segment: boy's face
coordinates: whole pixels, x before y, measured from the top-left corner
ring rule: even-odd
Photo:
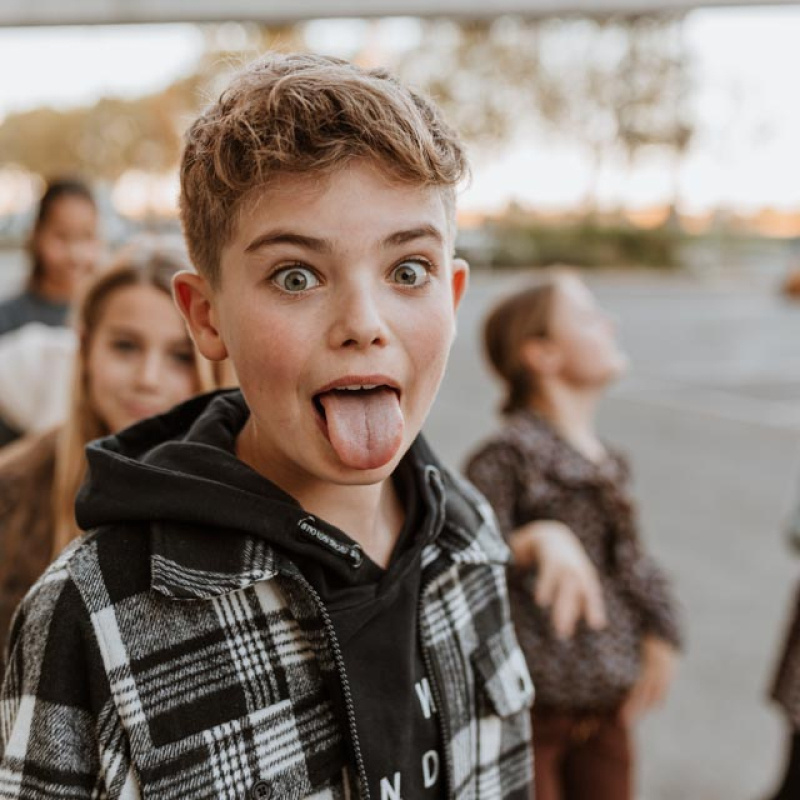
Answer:
[[[373,484],[389,476],[423,425],[443,375],[455,328],[455,311],[466,285],[467,264],[452,258],[452,235],[442,191],[390,183],[379,168],[365,162],[354,162],[328,177],[284,176],[244,209],[233,238],[222,252],[220,286],[212,290],[196,276],[192,284],[207,304],[207,324],[198,323],[180,281],[176,291],[202,352],[212,358],[230,355],[252,415],[247,432],[259,469],[290,490],[320,482],[342,484]]]

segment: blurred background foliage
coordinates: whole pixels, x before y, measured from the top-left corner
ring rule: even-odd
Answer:
[[[632,161],[643,147],[662,147],[681,154],[691,141],[692,125],[686,108],[691,86],[688,64],[681,47],[680,17],[637,17],[576,22],[566,31],[562,22],[501,18],[492,22],[421,21],[418,43],[398,52],[389,66],[404,79],[433,95],[444,108],[452,124],[472,143],[488,148],[499,147],[527,124],[544,123],[557,135],[577,140],[592,152],[597,164],[620,148]],[[235,66],[267,48],[308,49],[302,24],[278,29],[248,25],[243,49],[234,53],[215,49],[213,32],[208,35],[209,46],[195,73],[152,95],[129,100],[104,98],[92,106],[62,111],[43,109],[9,115],[0,127],[0,148],[6,161],[42,175],[71,170],[114,181],[129,168],[158,172],[175,167],[179,155],[181,134],[190,117],[210,98]],[[355,60],[368,61],[368,53],[355,53]]]
[[[459,247],[469,254],[476,266],[513,266],[564,262],[587,266],[639,266],[676,267],[683,263],[688,235],[681,227],[678,205],[678,168],[691,146],[696,133],[692,109],[694,85],[692,63],[683,39],[683,16],[670,14],[604,18],[528,19],[504,16],[491,21],[418,20],[415,36],[392,48],[375,48],[368,34],[346,56],[364,64],[385,64],[406,81],[433,95],[468,143],[474,158],[489,158],[533,131],[582,150],[592,175],[577,213],[554,220],[509,205],[506,211],[464,225]],[[132,98],[104,97],[91,105],[63,110],[44,108],[8,115],[0,125],[1,168],[10,166],[38,175],[81,174],[110,191],[131,176],[171,176],[169,213],[150,213],[145,225],[174,225],[174,177],[180,154],[182,133],[196,112],[219,93],[233,69],[267,49],[310,50],[308,22],[276,28],[248,23],[220,25],[203,25],[206,48],[192,72],[154,94]],[[655,149],[672,161],[675,178],[671,202],[660,219],[636,225],[624,208],[598,208],[598,179],[605,166],[632,171],[642,155]]]

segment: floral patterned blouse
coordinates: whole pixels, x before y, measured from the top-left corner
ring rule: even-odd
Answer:
[[[534,520],[557,520],[567,525],[576,535],[597,570],[603,590],[608,626],[596,632],[581,623],[571,640],[558,640],[551,626],[548,611],[537,606],[533,599],[536,581],[536,568],[512,567],[508,576],[514,622],[537,690],[537,708],[554,712],[601,713],[615,709],[639,676],[641,641],[650,634],[680,647],[681,635],[675,603],[665,575],[643,548],[637,534],[634,505],[629,491],[630,473],[624,456],[610,449],[605,460],[596,464],[577,452],[545,419],[529,410],[509,414],[501,431],[481,446],[468,462],[465,473],[493,506],[504,535]]]

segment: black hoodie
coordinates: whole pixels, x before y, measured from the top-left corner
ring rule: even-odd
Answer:
[[[116,435],[88,445],[89,477],[79,495],[76,512],[80,527],[88,529],[111,524],[143,522],[173,523],[223,535],[233,530],[262,538],[297,567],[325,605],[336,633],[351,694],[337,697],[342,716],[354,711],[359,743],[372,796],[380,798],[403,798],[439,798],[444,796],[439,724],[420,649],[417,624],[423,547],[438,535],[444,520],[444,496],[435,458],[420,436],[392,476],[407,514],[387,571],[372,562],[346,533],[308,513],[292,497],[235,457],[235,441],[250,414],[240,392],[230,391],[193,399],[165,415],[147,420]]]

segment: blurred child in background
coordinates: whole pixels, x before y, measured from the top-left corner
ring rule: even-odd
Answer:
[[[595,428],[596,407],[607,387],[623,374],[627,363],[615,340],[615,326],[577,275],[561,272],[499,304],[486,322],[485,339],[489,360],[507,388],[503,428],[471,457],[465,472],[492,504],[515,557],[509,580],[512,612],[537,693],[533,714],[537,800],[627,800],[634,795],[630,725],[645,712],[663,701],[672,680],[681,636],[667,582],[638,540],[626,460],[599,440]]]
[[[50,326],[65,326],[71,302],[81,279],[93,270],[100,255],[100,245],[97,208],[91,192],[84,182],[70,179],[59,179],[49,184],[40,201],[29,243],[31,269],[26,286],[20,293],[0,303],[0,336],[31,322],[40,322]]]
[[[99,222],[95,201],[87,185],[75,179],[57,179],[48,185],[40,201],[28,245],[31,267],[26,285],[21,292],[0,302],[0,342],[7,334],[35,325],[34,329],[20,331],[21,338],[13,344],[13,349],[34,354],[43,339],[55,339],[59,341],[70,339],[64,328],[72,300],[82,279],[92,272],[100,255]],[[7,444],[25,432],[12,412],[11,419],[0,402],[0,446]],[[3,392],[13,394],[15,388],[4,374]],[[44,326],[56,329],[50,334],[40,330]],[[35,358],[26,358],[31,363]]]
[[[179,270],[187,268],[189,262],[165,251],[133,249],[120,259],[115,266],[97,276],[86,288],[77,314],[78,347],[68,419],[61,427],[14,442],[0,453],[0,636],[4,640],[15,607],[54,555],[79,534],[73,511],[75,497],[86,471],[84,447],[88,441],[120,430],[148,416],[159,414],[197,393],[216,387],[211,364],[197,354],[171,296],[171,277]]]

